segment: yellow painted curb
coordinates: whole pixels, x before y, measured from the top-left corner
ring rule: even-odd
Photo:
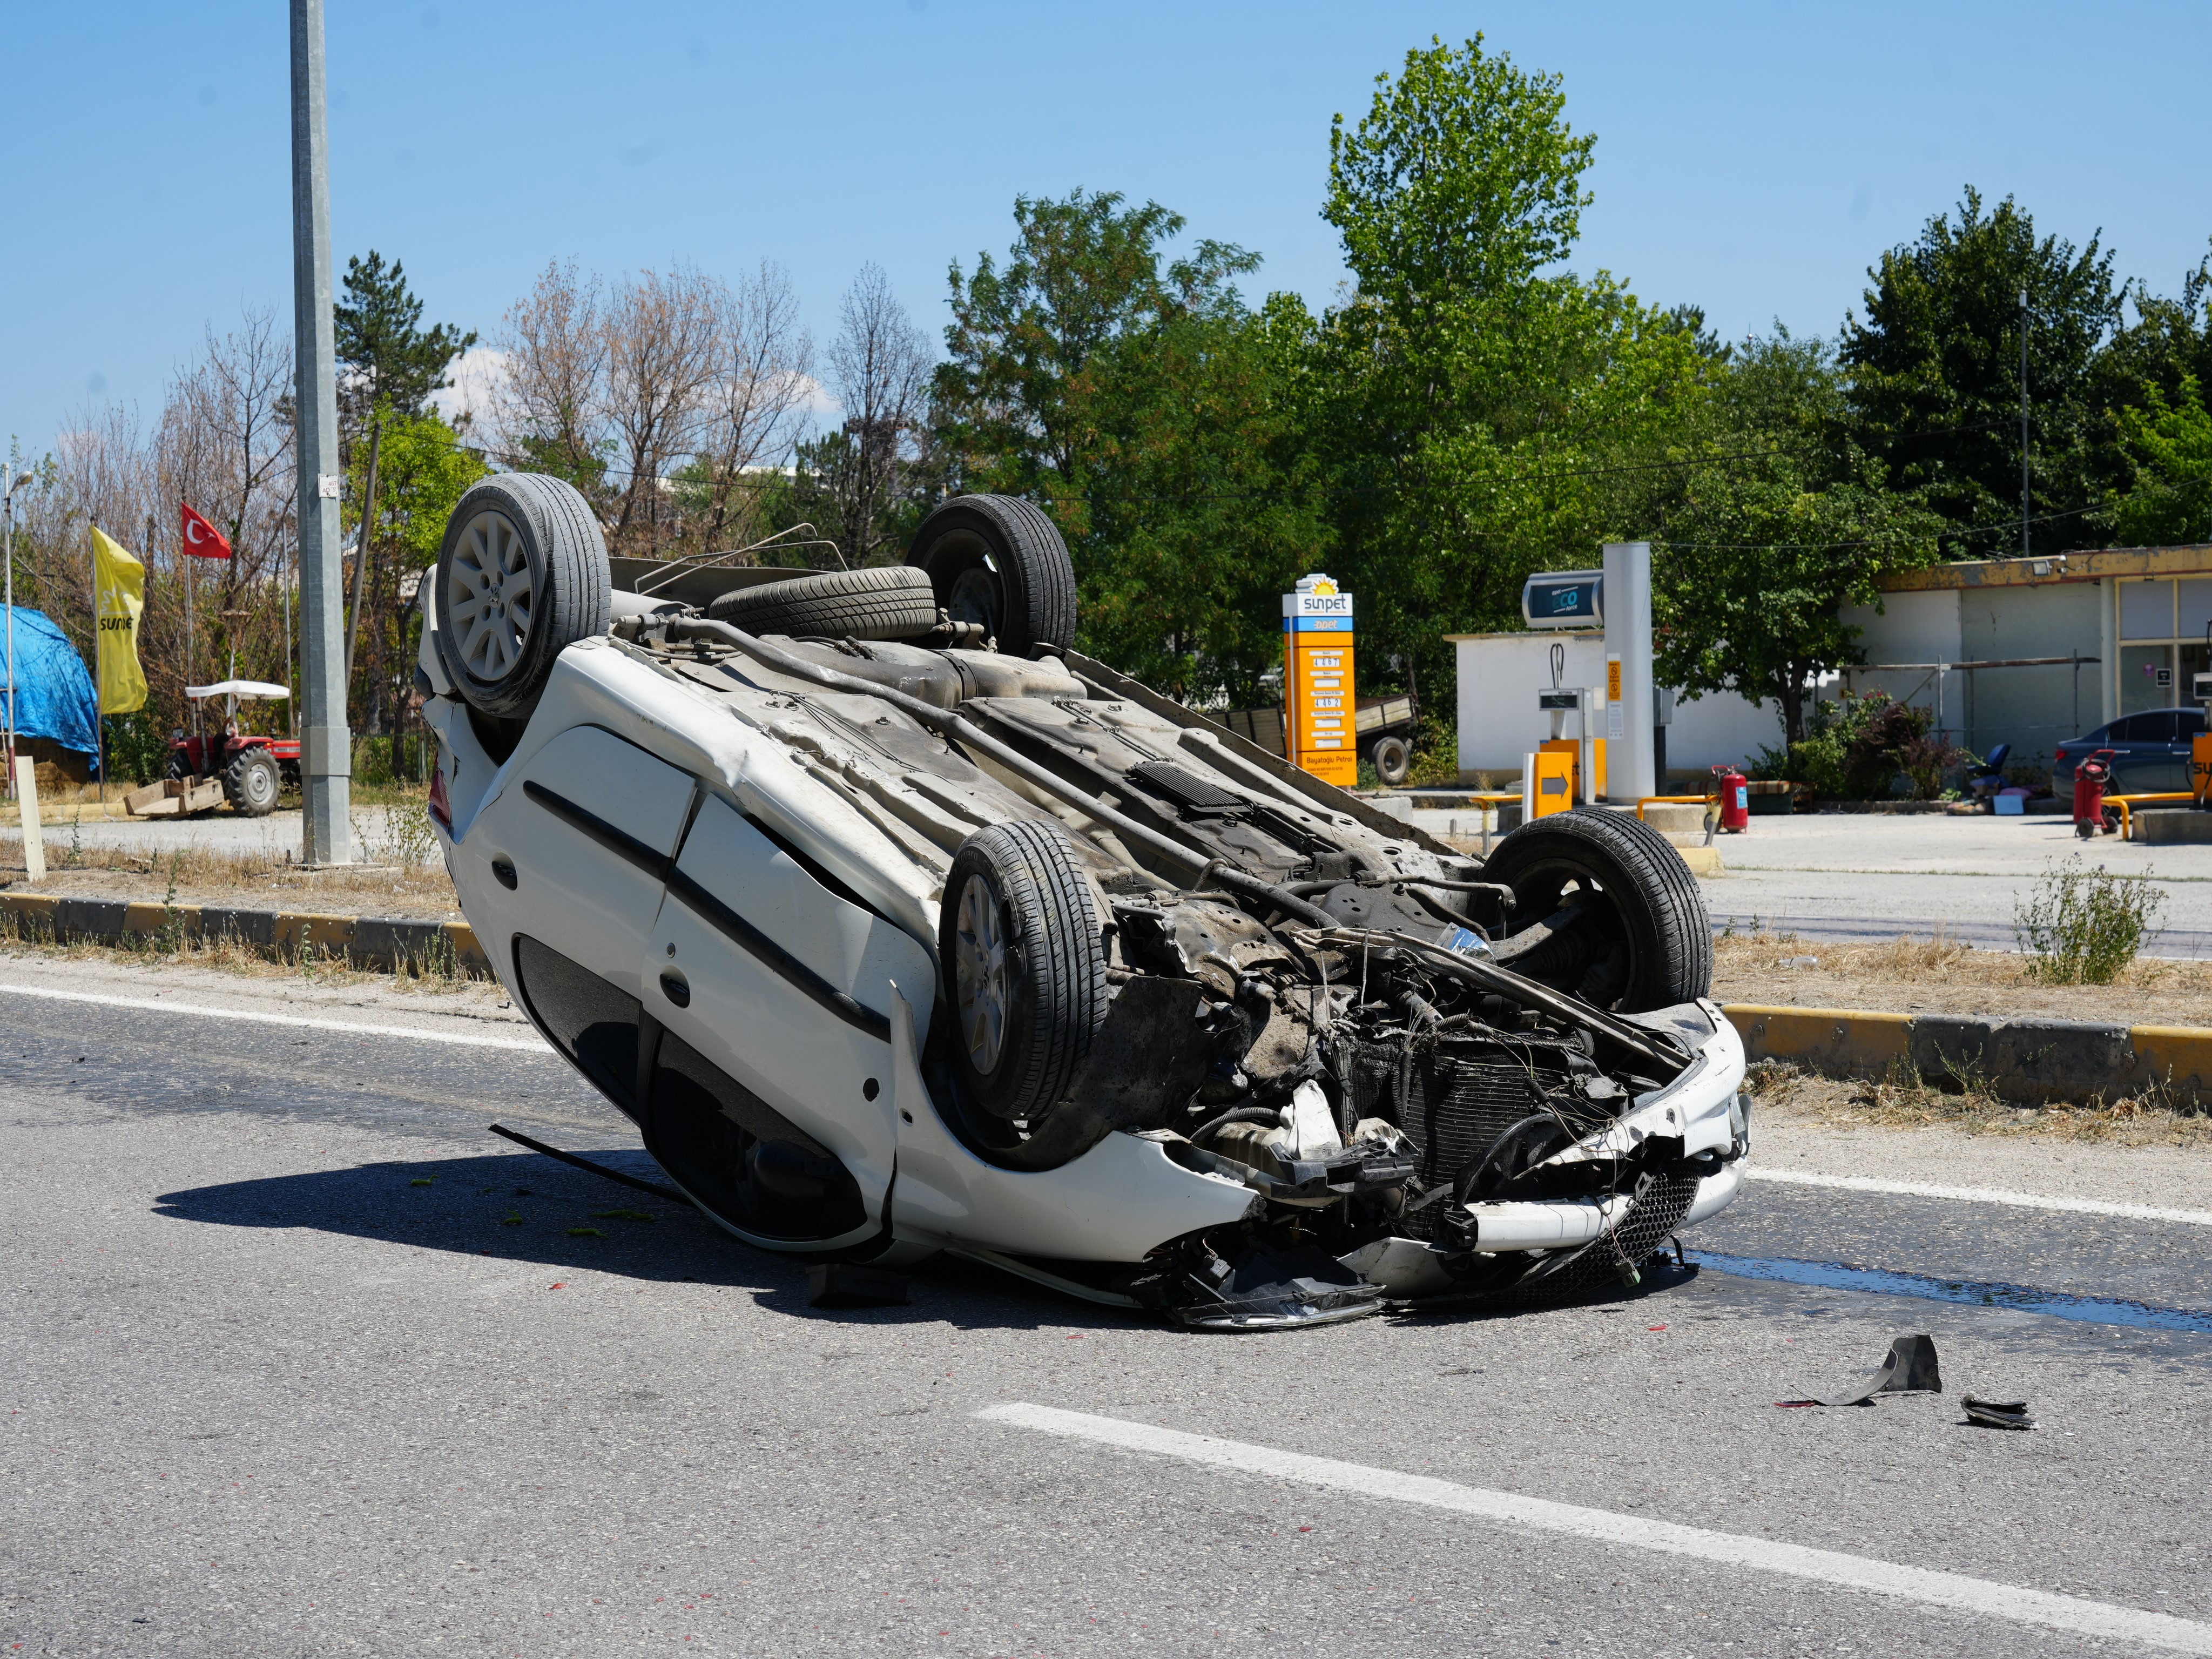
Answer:
[[[1747,1060],[1788,1060],[1835,1074],[1864,1076],[1885,1074],[1897,1060],[1911,1059],[1911,1016],[1853,1010],[1826,1010],[1782,1006],[1730,1005],[1723,1010],[1742,1036]]]
[[[2191,1028],[2147,1025],[2132,1027],[2130,1034],[2137,1060],[2137,1081],[2146,1085],[2169,1088],[2175,1093],[2202,1098],[2212,1096],[2212,1030]]]
[[[46,936],[65,934],[108,944],[155,936],[173,925],[185,939],[206,939],[210,925],[239,942],[276,959],[291,960],[307,951],[348,958],[361,967],[394,968],[426,953],[425,936],[442,932],[455,963],[480,973],[491,972],[488,957],[469,924],[250,910],[221,906],[178,905],[13,892],[0,894],[0,914],[15,917]],[[71,922],[72,910],[83,918],[84,926]]]
[[[1747,1060],[1790,1061],[1832,1077],[1881,1077],[1901,1066],[1933,1083],[1970,1081],[2005,1098],[2025,1102],[2106,1101],[2136,1097],[2180,1106],[2212,1103],[2212,1030],[1996,1016],[1924,1015],[1733,1004],[1723,1010],[1744,1040]]]
[[[1717,876],[1726,872],[1717,847],[1695,846],[1677,846],[1677,850],[1684,863],[1694,875],[1700,877]]]

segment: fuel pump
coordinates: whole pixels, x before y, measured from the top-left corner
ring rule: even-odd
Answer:
[[[1588,687],[1569,687],[1563,684],[1566,655],[1565,643],[1554,641],[1550,647],[1551,689],[1539,690],[1539,706],[1549,717],[1551,738],[1540,745],[1539,754],[1561,754],[1570,756],[1576,769],[1571,798],[1576,805],[1591,801],[1604,794],[1605,742],[1596,732],[1593,713],[1604,706],[1604,700]],[[1564,735],[1565,720],[1571,711],[1577,718],[1577,733],[1571,740]]]

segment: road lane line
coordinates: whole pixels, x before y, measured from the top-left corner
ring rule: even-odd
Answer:
[[[507,1037],[302,1017],[255,1011],[230,1009],[161,1000],[125,997],[0,983],[0,993],[32,998],[212,1018],[236,1020],[354,1035],[386,1036],[470,1047],[546,1054],[553,1051],[532,1030],[526,1037]]]
[[[1013,1401],[976,1413],[982,1419],[1217,1468],[1464,1514],[1479,1519],[1788,1576],[1917,1602],[2106,1638],[2125,1640],[2187,1654],[2212,1656],[2212,1624],[1948,1572],[1907,1566],[1836,1552],[1656,1521],[1146,1425]]]
[[[2094,1214],[2134,1219],[2212,1226],[2212,1211],[2170,1208],[2086,1199],[2059,1198],[2012,1189],[1971,1188],[1809,1173],[1753,1165],[1746,1167],[1745,1175],[1750,1179],[1891,1195],[1928,1197],[2002,1205],[2054,1212]]]

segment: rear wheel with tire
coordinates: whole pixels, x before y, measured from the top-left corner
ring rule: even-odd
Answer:
[[[944,503],[926,518],[910,544],[907,563],[927,573],[938,604],[953,621],[980,624],[1002,653],[1030,658],[1039,650],[1062,653],[1073,644],[1077,622],[1076,584],[1071,560],[1057,527],[1036,506],[1015,497],[963,495]]]
[[[938,602],[927,574],[905,565],[819,574],[734,591],[718,597],[708,606],[708,617],[753,633],[894,641],[927,634],[938,625]]]
[[[226,798],[234,811],[242,817],[267,816],[276,807],[283,785],[278,764],[267,748],[257,745],[241,750],[226,766],[222,778]]]
[[[962,845],[948,878],[940,915],[940,952],[947,999],[957,1028],[949,1046],[953,1067],[982,1112],[1004,1122],[1039,1118],[1065,1095],[1108,1011],[1106,967],[1098,919],[1068,834],[1055,823],[1018,821],[981,830]]]
[[[1380,781],[1386,786],[1394,787],[1403,785],[1410,773],[1410,751],[1404,739],[1395,735],[1382,737],[1376,741],[1370,748],[1370,754]]]
[[[600,526],[581,494],[564,481],[542,475],[508,473],[485,478],[465,493],[449,519],[436,572],[438,650],[449,678],[472,710],[494,719],[527,720],[562,650],[580,640],[607,632],[611,617],[610,568]]]
[[[1515,925],[1524,930],[1571,908],[1583,915],[1522,958],[1506,960],[1515,970],[1571,992],[1601,1006],[1634,1012],[1668,1006],[1708,995],[1714,961],[1710,921],[1694,878],[1671,843],[1652,828],[1630,815],[1588,805],[1545,817],[1509,833],[1482,866],[1483,879],[1509,884],[1516,896]]]

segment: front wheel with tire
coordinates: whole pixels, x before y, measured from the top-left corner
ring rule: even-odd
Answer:
[[[264,817],[276,808],[283,785],[277,762],[266,748],[256,745],[240,750],[224,769],[223,781],[225,795],[234,812],[246,817]]]
[[[1601,1006],[1627,1012],[1648,1011],[1702,998],[1709,994],[1714,958],[1709,917],[1695,878],[1670,842],[1631,814],[1585,806],[1544,817],[1513,830],[1499,842],[1482,868],[1483,879],[1507,884],[1516,894],[1515,926],[1526,930],[1567,909],[1581,913],[1522,958],[1500,956],[1516,970],[1573,993]]]
[[[1025,820],[988,827],[967,839],[956,856],[943,896],[939,953],[947,999],[957,1028],[949,1047],[954,1069],[981,1111],[1001,1121],[1034,1121],[1065,1096],[1108,1012],[1106,964],[1099,923],[1072,840],[1056,823]]]
[[[910,544],[906,563],[927,572],[939,605],[954,622],[980,624],[1001,653],[1030,658],[1041,649],[1060,653],[1073,645],[1077,623],[1076,585],[1071,559],[1056,526],[1036,507],[1017,497],[974,495],[957,497],[935,508],[924,520]]]
[[[610,565],[599,524],[582,495],[566,482],[544,475],[507,473],[484,478],[464,494],[449,519],[436,569],[437,647],[448,677],[473,711],[495,719],[527,720],[561,652],[578,641],[607,632],[611,617]]]

